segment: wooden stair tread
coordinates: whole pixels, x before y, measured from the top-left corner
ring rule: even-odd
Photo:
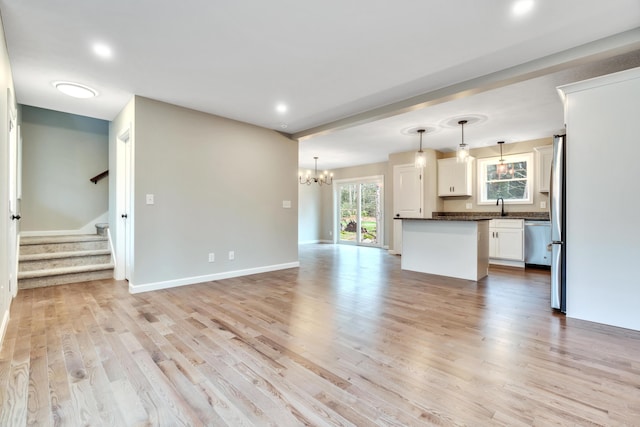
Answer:
[[[107,264],[101,264],[85,265],[69,267],[58,268],[39,270],[18,272],[18,279],[39,278],[37,277],[57,276],[67,274],[81,273],[113,269],[115,264],[109,263]]]

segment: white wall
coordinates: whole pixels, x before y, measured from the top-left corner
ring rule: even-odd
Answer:
[[[321,239],[322,220],[321,217],[322,213],[321,198],[322,187],[316,184],[310,185],[299,185],[299,195],[298,210],[299,214],[298,223],[298,240],[300,244],[311,243],[318,243]]]
[[[8,99],[8,91],[14,93],[13,81],[6,45],[2,23],[0,21],[0,346],[3,339],[9,317],[9,311],[12,298],[9,287],[9,260],[10,256],[7,242],[9,241],[8,235],[9,211],[8,205],[9,195],[9,185],[8,126],[9,117],[8,104],[11,103],[13,108],[17,108],[15,102]]]
[[[108,121],[101,120],[29,106],[22,106],[22,176],[21,231],[77,230],[108,211],[108,183],[106,178],[94,185],[89,179],[108,169]]]
[[[134,211],[135,267],[129,284],[133,292],[196,282],[232,274],[242,274],[297,265],[298,225],[297,143],[274,131],[136,96],[135,101],[135,160]],[[155,205],[146,205],[145,194],[154,194]],[[228,260],[228,251],[235,251],[235,260]],[[215,262],[208,262],[208,253],[215,253]],[[282,208],[285,200],[291,201],[291,209]]]
[[[638,119],[640,115],[640,67],[631,70],[565,87],[567,94],[566,122],[567,126],[567,188],[566,192],[567,214],[567,316],[633,329],[640,330],[640,277],[637,264],[640,259],[640,200],[638,196],[640,147],[638,135]]]

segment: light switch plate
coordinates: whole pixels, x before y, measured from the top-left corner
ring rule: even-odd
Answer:
[[[154,203],[154,195],[152,194],[146,194],[146,204],[149,205],[153,205]]]
[[[282,205],[283,208],[291,208],[291,201],[289,200],[283,200]]]

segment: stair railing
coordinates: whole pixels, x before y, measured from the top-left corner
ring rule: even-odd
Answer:
[[[109,170],[107,170],[97,175],[89,180],[95,184],[102,179],[108,176],[109,172]]]

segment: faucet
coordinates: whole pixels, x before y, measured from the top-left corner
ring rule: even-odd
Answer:
[[[504,199],[502,197],[498,197],[496,201],[496,206],[498,205],[500,201],[502,201],[501,212],[501,216],[506,216],[506,214],[504,210]]]

